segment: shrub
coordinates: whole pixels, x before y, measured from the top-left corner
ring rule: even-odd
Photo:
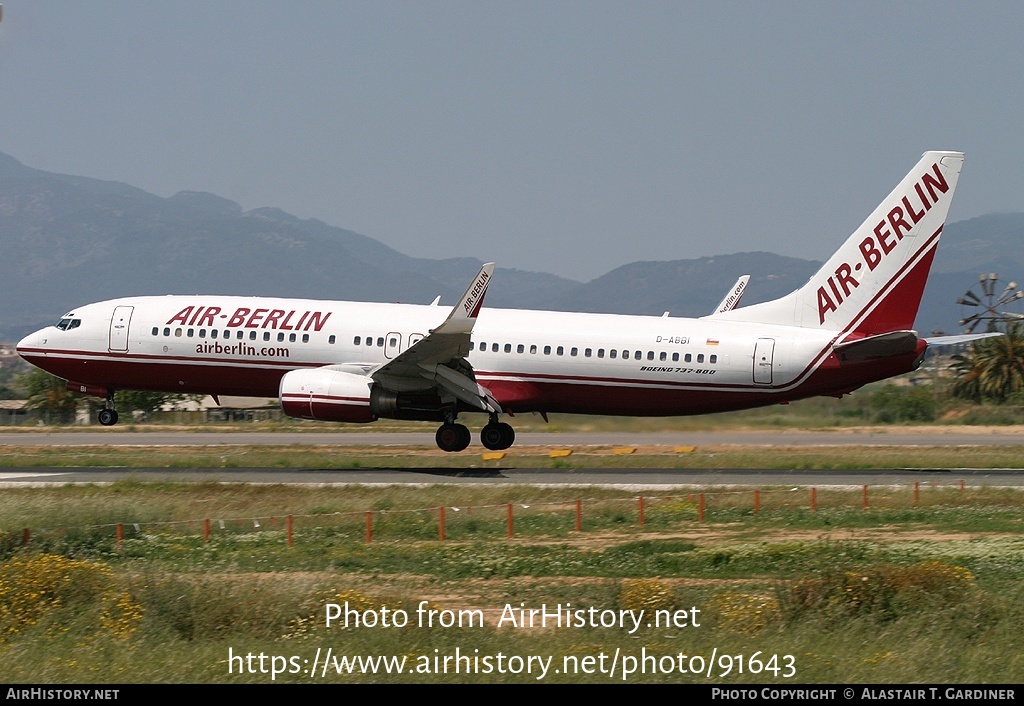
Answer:
[[[671,610],[675,608],[676,598],[670,587],[663,581],[656,579],[637,579],[624,581],[618,597],[618,604],[621,608],[636,611],[643,610],[649,613],[659,610]]]
[[[28,556],[16,556],[0,564],[0,640],[8,639],[22,632],[39,626],[51,631],[66,631],[76,618],[84,617],[85,626],[121,638],[128,638],[134,633],[142,616],[142,609],[125,590],[118,587],[110,567],[104,564],[45,554]]]
[[[707,611],[719,626],[739,633],[755,633],[781,617],[779,600],[773,596],[732,591],[727,591],[714,595],[707,604]]]
[[[924,606],[957,604],[966,601],[974,586],[974,578],[969,570],[937,561],[931,561],[909,566],[886,565],[858,571],[833,572],[818,578],[802,580],[793,585],[785,596],[784,602],[792,616],[803,613],[822,612],[828,615],[848,616],[854,614],[869,614],[885,619],[893,619],[912,612],[920,612]]]

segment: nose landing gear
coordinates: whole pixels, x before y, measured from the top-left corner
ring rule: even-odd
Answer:
[[[107,394],[106,399],[105,408],[100,411],[97,416],[99,423],[103,426],[112,426],[117,424],[119,416],[114,406],[114,391],[110,390]]]

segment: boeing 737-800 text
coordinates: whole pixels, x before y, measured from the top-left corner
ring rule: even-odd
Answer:
[[[869,383],[916,369],[928,346],[971,338],[920,339],[912,327],[964,159],[961,152],[928,152],[805,286],[778,300],[736,308],[747,279],[742,279],[714,313],[699,319],[482,308],[494,264],[485,264],[454,308],[423,305],[215,296],[130,297],[81,306],[19,342],[18,353],[31,363],[67,380],[69,389],[107,399],[98,421],[107,426],[117,422],[112,396],[117,389],[279,397],[284,412],[293,417],[338,422],[371,422],[380,418],[441,421],[435,438],[440,449],[459,452],[470,444],[470,432],[456,417],[471,411],[489,415],[479,437],[487,449],[507,449],[514,441],[514,429],[499,416],[530,412],[618,415],[689,415],[769,405],[817,395],[841,396]]]

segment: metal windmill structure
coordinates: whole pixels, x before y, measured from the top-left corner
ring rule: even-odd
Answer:
[[[1024,298],[1024,291],[1019,290],[1017,282],[1013,281],[1002,287],[996,273],[981,273],[979,277],[979,284],[966,291],[956,302],[965,307],[973,307],[969,314],[965,311],[965,316],[960,320],[959,325],[966,327],[964,332],[970,334],[982,324],[985,332],[999,331],[999,324],[1011,321],[1024,320],[1024,314],[1008,311],[1007,307]]]

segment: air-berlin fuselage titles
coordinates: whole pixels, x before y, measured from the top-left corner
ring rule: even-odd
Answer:
[[[176,324],[185,326],[260,329],[279,329],[285,331],[321,331],[331,315],[331,312],[313,311],[299,311],[295,309],[278,309],[237,307],[231,314],[223,313],[220,306],[199,306],[191,305],[184,308],[165,322],[168,326]]]
[[[112,394],[119,388],[227,395],[277,395],[289,416],[327,421],[370,422],[383,417],[441,422],[435,440],[444,451],[461,451],[471,442],[469,430],[455,420],[462,413],[479,412],[489,415],[479,439],[490,450],[511,446],[515,431],[499,416],[525,412],[642,415],[683,415],[755,407],[817,395],[843,395],[867,383],[916,369],[927,347],[965,339],[920,339],[912,327],[963,162],[962,152],[928,152],[805,286],[780,299],[737,308],[748,279],[745,275],[713,314],[697,319],[482,308],[494,264],[485,264],[455,306],[204,296],[131,297],[86,305],[63,315],[58,324],[33,333],[18,343],[18,352],[30,362],[67,380],[69,389],[107,398],[100,423],[117,423]]]

